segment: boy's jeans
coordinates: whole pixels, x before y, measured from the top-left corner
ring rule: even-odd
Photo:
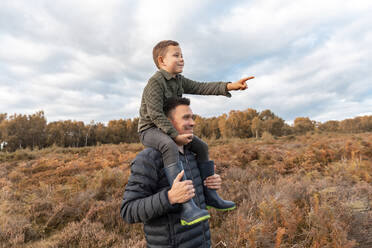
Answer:
[[[165,167],[174,163],[178,162],[179,157],[179,152],[178,147],[174,140],[169,136],[156,127],[153,127],[148,129],[141,132],[140,135],[140,139],[141,143],[145,146],[154,148],[158,150],[162,153],[163,158],[164,166]],[[203,141],[194,135],[193,139],[190,143],[185,146],[197,155],[197,162],[205,162],[209,160],[208,149],[208,145]]]

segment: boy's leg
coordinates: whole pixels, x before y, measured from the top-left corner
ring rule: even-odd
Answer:
[[[200,173],[203,182],[208,177],[214,175],[214,162],[209,160],[209,155],[208,146],[206,143],[196,136],[195,135],[191,143],[190,141],[189,148],[190,150],[197,154],[197,160]],[[235,209],[236,207],[235,203],[231,201],[227,201],[220,198],[216,191],[217,190],[210,189],[203,184],[205,198],[207,207],[210,208],[212,207],[218,210],[225,211]]]
[[[140,139],[143,145],[157,149],[162,153],[164,166],[164,170],[169,183],[172,186],[174,180],[177,176],[183,169],[182,163],[179,159],[179,155],[178,147],[174,141],[166,134],[157,128],[151,128],[141,132]],[[181,225],[191,225],[202,221],[210,218],[208,211],[201,209],[194,203],[193,199],[192,199],[182,204],[182,210],[180,214],[181,220]],[[186,173],[181,180],[186,180]]]
[[[161,152],[163,157],[164,167],[168,167],[167,166],[178,162],[179,158],[179,151],[177,146],[173,139],[169,136],[157,128],[153,127],[141,132],[140,138],[141,142],[144,146],[155,148]]]
[[[208,145],[202,140],[196,136],[194,134],[193,139],[187,146],[189,149],[197,155],[197,161],[200,162],[205,162],[209,161],[209,152]]]

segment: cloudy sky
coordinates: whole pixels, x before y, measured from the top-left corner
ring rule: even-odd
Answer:
[[[104,122],[116,119],[137,117],[142,91],[148,79],[156,70],[152,60],[152,48],[159,40],[170,39],[177,40],[181,45],[185,60],[184,76],[199,81],[234,81],[244,76],[255,76],[246,91],[234,92],[232,98],[217,96],[192,96],[191,100],[194,113],[207,117],[216,116],[234,110],[256,109],[260,111],[269,109],[290,123],[296,117],[305,116],[317,121],[340,120],[361,115],[372,115],[372,0],[312,0],[269,0],[229,1],[113,0],[98,1],[88,0],[32,0],[0,0],[0,113],[31,114],[43,109],[48,121],[73,120]]]

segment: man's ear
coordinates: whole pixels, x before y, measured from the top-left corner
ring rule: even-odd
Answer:
[[[171,109],[167,115],[168,120],[171,122],[173,121],[173,110],[175,109],[172,109],[172,111]]]

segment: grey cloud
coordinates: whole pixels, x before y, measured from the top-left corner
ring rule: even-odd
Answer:
[[[310,4],[306,1],[283,1],[278,6],[276,2],[250,1],[231,1],[219,5],[212,1],[186,1],[170,6],[167,1],[156,2],[111,0],[106,2],[41,1],[16,1],[0,3],[0,45],[7,41],[18,46],[0,52],[0,90],[6,90],[8,94],[0,93],[10,103],[0,106],[0,112],[20,112],[44,109],[49,120],[67,119],[104,121],[137,116],[142,90],[147,80],[155,70],[151,55],[152,48],[159,39],[174,39],[180,41],[185,57],[184,76],[201,81],[236,80],[243,76],[255,75],[256,79],[249,82],[249,91],[232,93],[234,98],[191,96],[194,113],[211,116],[227,113],[233,109],[242,110],[248,108],[269,109],[289,122],[299,115],[325,121],[327,115],[333,118],[342,118],[343,113],[352,114],[366,113],[371,105],[367,100],[371,97],[372,91],[369,80],[371,76],[371,33],[368,28],[372,24],[367,14],[371,11],[371,4],[363,3],[349,4],[319,1],[314,1]],[[171,13],[171,18],[165,15],[164,11]],[[164,4],[162,9],[158,11],[159,4]]]

